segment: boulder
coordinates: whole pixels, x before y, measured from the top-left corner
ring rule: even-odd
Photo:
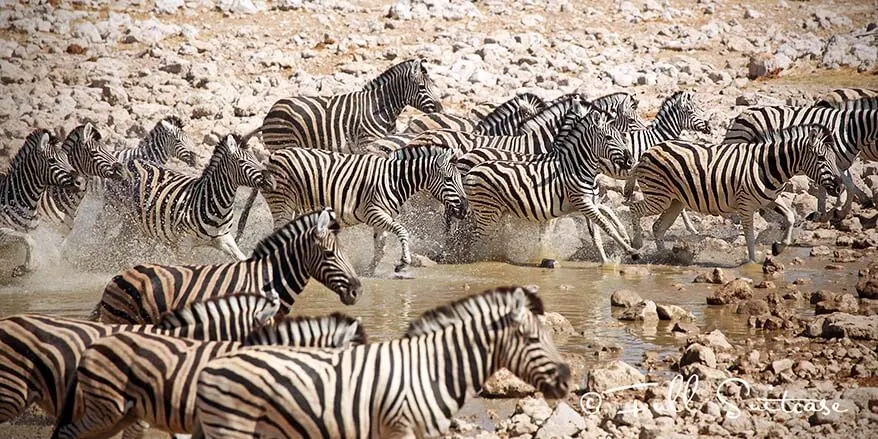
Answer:
[[[660,320],[669,320],[673,321],[680,320],[695,320],[695,316],[690,312],[679,306],[670,304],[656,304],[656,310]]]
[[[708,347],[694,342],[685,349],[679,363],[681,370],[687,366],[693,364],[703,364],[711,368],[716,368],[717,364],[716,353]]]
[[[484,384],[482,394],[486,396],[506,398],[517,398],[533,394],[536,390],[531,386],[520,379],[511,372],[504,368],[499,370],[492,375]]]
[[[842,294],[831,299],[818,302],[815,307],[815,314],[831,314],[837,312],[856,314],[859,310],[859,301],[851,294]]]
[[[856,287],[859,297],[869,299],[878,299],[878,262],[871,262],[867,267],[860,270],[858,276],[858,280]]]
[[[770,308],[768,303],[762,299],[750,299],[739,303],[736,309],[736,314],[744,314],[754,316],[765,315],[770,313]]]
[[[878,340],[878,315],[866,316],[853,315],[845,313],[838,312],[816,319],[808,324],[803,334],[811,337],[834,338],[843,338],[848,337],[853,339],[868,340]]]
[[[549,418],[545,421],[537,432],[535,437],[545,439],[565,437],[573,437],[581,431],[586,428],[586,423],[582,416],[578,413],[565,402],[560,402],[556,407],[554,411]]]
[[[555,312],[546,312],[545,314],[539,317],[544,326],[550,330],[556,335],[572,335],[576,333],[575,329],[568,319],[559,313]]]
[[[677,321],[672,328],[672,332],[678,333],[689,334],[696,334],[699,332],[699,328],[695,323],[689,322]]]
[[[645,382],[645,377],[640,371],[633,367],[622,361],[615,361],[605,366],[592,369],[588,374],[587,378],[586,391],[603,392],[613,388],[632,385]]]
[[[629,308],[643,301],[640,295],[630,290],[626,290],[618,290],[613,292],[610,299],[611,301],[611,306],[625,307]]]
[[[647,300],[649,301],[643,301],[627,309],[619,316],[619,320],[626,321],[642,321],[646,322],[657,321],[659,320],[655,302]]]
[[[810,303],[815,305],[820,302],[827,301],[831,301],[835,300],[838,294],[834,292],[826,290],[817,290],[811,294]]]
[[[707,303],[711,305],[723,305],[735,303],[752,298],[753,294],[749,282],[743,279],[736,279],[726,283],[711,296],[707,298]]]
[[[773,274],[777,272],[781,272],[784,271],[784,265],[775,261],[771,256],[766,256],[766,257],[762,266],[762,270],[764,274]]]
[[[699,274],[693,281],[693,283],[701,283],[724,284],[725,282],[725,275],[722,269],[716,268],[709,274]]]
[[[725,351],[732,350],[732,345],[728,341],[724,334],[718,329],[716,329],[703,336],[701,336],[699,342],[715,350]]]

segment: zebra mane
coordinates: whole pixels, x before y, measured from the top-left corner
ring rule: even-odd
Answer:
[[[272,233],[264,238],[255,246],[250,259],[256,259],[265,257],[271,255],[278,249],[283,247],[285,243],[290,241],[295,237],[312,228],[317,224],[317,220],[324,209],[320,209],[309,213],[304,214],[290,221],[276,230]],[[329,228],[332,232],[337,232],[340,228],[334,212],[330,210],[331,220]]]
[[[654,118],[659,119],[666,116],[669,112],[674,111],[673,108],[680,102],[684,95],[688,91],[680,90],[671,95],[664,100],[660,106],[658,112]]]
[[[832,132],[825,126],[818,124],[806,124],[802,125],[797,125],[778,130],[763,133],[762,138],[764,143],[785,141],[792,140],[796,140],[808,137],[813,129],[818,129],[823,135],[825,139],[832,139]]]
[[[339,312],[334,312],[329,315],[316,317],[288,315],[272,324],[264,326],[247,337],[244,344],[281,344],[301,346],[311,346],[333,348],[341,348],[351,345],[361,345],[367,343],[368,338],[364,328],[359,320]],[[329,344],[314,345],[314,342],[329,335],[333,335],[331,339],[326,340]],[[297,340],[299,334],[310,335],[313,340]],[[351,334],[351,328],[355,329]]]
[[[177,127],[178,128],[182,129],[184,126],[183,122],[179,117],[172,115],[171,115],[161,119],[168,122],[172,125]]]
[[[452,161],[457,158],[456,149],[446,145],[430,143],[431,144],[424,144],[414,145],[408,144],[397,149],[388,154],[388,158],[392,160],[408,159],[412,159],[429,156],[433,156],[450,151],[452,154]]]
[[[542,299],[537,295],[535,287],[508,286],[495,288],[457,300],[446,305],[435,308],[426,312],[411,322],[403,337],[410,338],[441,330],[460,322],[481,318],[486,312],[490,313],[495,309],[508,310],[506,314],[501,315],[500,319],[515,309],[515,293],[523,292],[527,301],[527,307],[535,315],[543,315],[545,311]]]
[[[58,139],[50,131],[43,129],[37,129],[28,134],[23,145],[16,153],[9,165],[9,169],[20,169],[22,162],[27,160],[39,147],[41,137],[45,134],[49,134],[49,143],[50,149],[54,149],[57,145]]]
[[[379,75],[364,85],[362,89],[364,91],[369,91],[377,89],[385,85],[400,74],[411,69],[414,64],[422,62],[418,58],[401,62],[389,68]]]
[[[167,311],[159,317],[156,326],[162,329],[171,329],[187,327],[204,324],[215,316],[222,318],[228,318],[230,312],[240,312],[243,304],[252,310],[270,305],[273,301],[279,303],[278,297],[273,299],[261,294],[248,294],[242,293],[211,298],[200,302],[194,302],[175,310]],[[222,312],[216,313],[210,311],[218,309]]]

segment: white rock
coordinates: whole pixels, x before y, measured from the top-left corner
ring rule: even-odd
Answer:
[[[589,372],[586,387],[588,391],[603,392],[613,388],[641,383],[645,381],[645,377],[640,371],[633,367],[622,361],[614,361],[606,366],[593,369]]]
[[[543,424],[537,433],[535,437],[544,439],[575,436],[580,431],[586,428],[585,419],[580,415],[565,402],[560,402],[556,407],[554,412]]]
[[[175,13],[178,9],[184,5],[184,0],[155,0],[155,7],[158,13],[172,14]]]
[[[224,12],[246,14],[254,14],[259,12],[264,6],[261,8],[251,0],[219,0],[216,7]]]

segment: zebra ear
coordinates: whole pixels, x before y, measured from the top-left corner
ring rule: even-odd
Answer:
[[[238,148],[237,142],[236,141],[233,135],[230,134],[225,136],[223,143],[228,152],[233,153],[237,152]]]
[[[319,235],[323,235],[327,234],[332,221],[332,217],[330,209],[324,209],[320,214],[317,221],[316,226],[316,233]]]
[[[162,119],[160,122],[161,126],[165,129],[169,131],[172,131],[174,127],[174,126],[171,122],[166,119]]]
[[[516,288],[513,294],[512,303],[513,306],[510,314],[514,322],[521,322],[524,320],[525,316],[529,309],[529,301],[525,289],[520,288]]]
[[[40,138],[39,143],[39,149],[45,153],[48,153],[49,151],[51,137],[49,133],[48,132],[44,132]]]

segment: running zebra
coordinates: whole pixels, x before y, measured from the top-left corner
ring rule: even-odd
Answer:
[[[506,135],[512,135],[516,134],[521,123],[544,109],[546,104],[542,99],[532,93],[525,93],[515,96],[495,108],[479,120],[473,120],[469,118],[445,113],[430,113],[419,116],[413,117],[403,134],[417,134],[425,131],[439,129],[450,129],[491,136]]]
[[[449,430],[452,416],[474,395],[480,392],[486,380],[498,369],[505,367],[540,391],[546,398],[563,398],[568,394],[570,369],[561,359],[547,330],[537,317],[544,313],[542,301],[533,290],[522,287],[502,287],[463,299],[427,312],[412,323],[403,338],[380,343],[372,343],[342,350],[312,349],[292,349],[270,346],[251,347],[212,361],[202,370],[197,383],[196,410],[197,425],[193,438],[305,437],[320,438],[410,437],[437,436]]]
[[[755,243],[753,228],[753,213],[762,208],[770,208],[783,216],[786,233],[783,241],[773,245],[773,253],[778,254],[791,242],[794,213],[789,207],[775,201],[785,183],[795,175],[803,173],[833,194],[840,190],[832,133],[820,125],[801,125],[765,135],[765,140],[759,143],[724,144],[713,146],[679,140],[662,143],[648,150],[634,170],[626,185],[626,196],[630,196],[635,182],[639,184],[644,198],[631,204],[631,213],[634,232],[633,245],[639,249],[642,245],[640,217],[661,214],[652,226],[657,248],[662,251],[664,233],[684,208],[711,215],[725,215],[736,213],[740,216],[747,244],[749,261],[756,262]]]
[[[404,226],[395,220],[403,204],[415,193],[425,190],[445,205],[447,211],[462,218],[466,212],[467,206],[459,172],[454,167],[454,152],[448,148],[406,147],[393,152],[388,158],[369,155],[344,154],[310,149],[287,149],[273,153],[267,166],[276,179],[276,190],[265,191],[264,195],[276,223],[291,215],[321,206],[329,206],[336,212],[342,225],[349,226],[364,223],[374,228],[374,255],[368,271],[371,275],[384,254],[385,232],[392,232],[399,238],[401,246],[401,261],[395,268],[396,273],[403,270],[412,262],[409,247],[409,233]],[[241,220],[246,221],[246,214],[242,213]],[[243,229],[243,221],[238,229],[240,233]]]
[[[48,416],[59,416],[66,388],[83,351],[99,338],[122,331],[159,333],[204,340],[242,340],[274,315],[279,307],[279,299],[253,295],[235,295],[192,305],[166,315],[159,325],[111,325],[59,317],[31,314],[14,315],[0,320],[0,390],[0,424],[21,415],[31,404],[37,404]]]
[[[67,391],[63,410],[59,416],[52,438],[111,437],[137,422],[125,432],[124,438],[142,438],[148,426],[174,434],[189,434],[193,431],[197,377],[203,367],[212,359],[230,355],[248,346],[269,345],[346,349],[366,343],[366,335],[358,320],[339,313],[324,317],[289,317],[255,331],[242,341],[201,341],[177,338],[156,334],[122,332],[96,341],[83,353]]]
[[[364,145],[395,131],[397,118],[406,106],[412,106],[426,113],[441,112],[441,105],[434,90],[435,86],[422,60],[416,59],[402,62],[392,67],[365,85],[361,91],[341,95],[312,97],[302,96],[279,100],[272,106],[260,127],[246,135],[243,140],[245,144],[254,135],[261,133],[263,142],[269,151],[293,147],[322,149],[337,152],[356,153]]]
[[[77,190],[84,190],[84,181],[80,179],[56,144],[56,140],[47,130],[35,130],[27,136],[23,145],[12,159],[8,173],[0,179],[0,244],[7,245],[17,241],[24,242],[26,252],[24,264],[14,267],[12,271],[12,277],[21,276],[35,269],[32,254],[36,244],[29,234],[38,226],[38,218],[37,209],[40,198],[48,187],[55,186]]]
[[[878,109],[878,90],[855,88],[844,88],[834,90],[824,96],[815,103],[815,107],[834,108],[848,110],[874,110]]]
[[[237,136],[231,134],[224,137],[216,146],[209,163],[198,179],[177,173],[160,166],[137,160],[129,166],[134,176],[131,189],[138,224],[146,235],[176,246],[180,246],[180,240],[185,237],[194,239],[197,245],[208,245],[240,260],[246,259],[231,234],[234,198],[238,186],[247,186],[266,190],[274,187],[274,179],[268,174],[250,149],[242,147]]]
[[[61,145],[61,149],[66,155],[69,163],[76,172],[86,178],[95,177],[106,178],[116,180],[126,180],[130,175],[123,164],[107,150],[102,140],[102,135],[90,122],[75,128],[68,134]],[[65,235],[71,231],[77,211],[86,191],[56,186],[49,186],[40,198],[37,208],[37,215],[60,230]]]
[[[239,292],[254,293],[273,292],[280,296],[281,304],[280,315],[287,314],[311,277],[335,292],[346,306],[355,304],[362,292],[362,284],[338,244],[337,232],[339,228],[334,212],[330,209],[322,209],[299,217],[276,230],[257,244],[250,259],[218,265],[174,266],[146,264],[127,269],[113,278],[106,287],[100,301],[92,314],[92,318],[107,323],[154,323],[164,312],[192,303]]]
[[[723,140],[723,144],[755,142],[765,139],[767,133],[798,125],[817,124],[825,126],[833,135],[833,147],[836,158],[848,195],[840,212],[842,218],[849,214],[854,196],[862,202],[871,201],[866,193],[854,185],[849,169],[857,154],[863,151],[862,159],[878,160],[878,110],[843,110],[815,107],[804,108],[782,107],[762,107],[749,109],[734,119]],[[818,196],[818,210],[821,217],[826,214],[826,191],[821,187]]]
[[[608,234],[636,260],[640,256],[627,242],[625,232],[617,218],[606,213],[609,209],[601,207],[595,200],[598,189],[596,175],[607,170],[629,169],[633,162],[621,133],[612,127],[607,114],[588,105],[578,104],[573,109],[575,116],[565,124],[555,141],[552,154],[544,154],[527,161],[488,161],[473,167],[463,180],[474,225],[473,238],[476,242],[496,225],[504,213],[535,222],[546,222],[576,211],[580,212]],[[600,243],[596,242],[600,250],[602,262],[607,262]]]
[[[172,158],[177,158],[192,168],[196,165],[192,142],[185,133],[185,127],[181,119],[175,116],[168,116],[159,121],[155,125],[139,143],[136,147],[117,151],[116,156],[120,162],[127,164],[135,160],[140,160],[163,166]]]

